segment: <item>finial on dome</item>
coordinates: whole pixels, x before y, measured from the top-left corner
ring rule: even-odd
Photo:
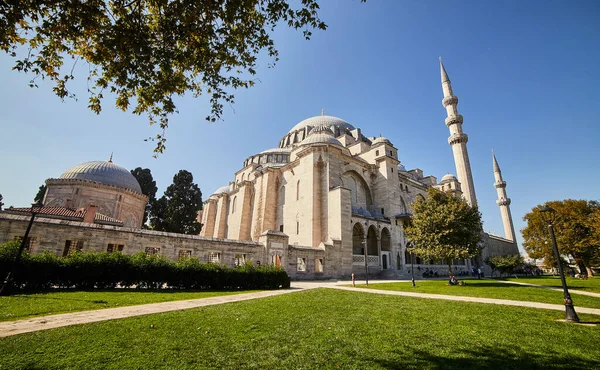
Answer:
[[[110,157],[110,158],[108,162],[111,163],[112,163],[113,155],[112,151]]]
[[[322,114],[320,115],[324,116],[324,107],[322,110]]]

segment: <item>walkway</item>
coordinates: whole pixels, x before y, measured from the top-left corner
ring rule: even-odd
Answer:
[[[5,337],[25,333],[74,325],[166,312],[188,309],[275,296],[309,289],[326,288],[367,293],[454,301],[504,305],[563,311],[564,305],[508,300],[445,295],[394,291],[351,287],[351,281],[313,281],[309,282],[293,282],[291,289],[231,295],[189,300],[175,301],[149,304],[61,314],[40,317],[15,321],[0,322],[0,337]],[[600,309],[576,307],[577,313],[600,315]],[[373,284],[389,282],[400,282],[396,280],[384,281],[379,280],[370,282]],[[356,284],[363,284],[365,281],[356,281]]]

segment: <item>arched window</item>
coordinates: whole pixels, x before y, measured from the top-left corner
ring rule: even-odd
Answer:
[[[300,190],[300,180],[297,181],[296,196],[296,200],[299,200]]]
[[[237,196],[234,196],[232,203],[232,209],[231,214],[233,214],[235,212],[236,208],[236,202]]]

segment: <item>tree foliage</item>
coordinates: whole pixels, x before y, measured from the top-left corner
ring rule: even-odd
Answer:
[[[188,234],[199,234],[201,230],[201,225],[197,220],[198,213],[202,208],[202,194],[199,188],[193,181],[193,177],[191,173],[185,170],[181,170],[173,177],[173,184],[168,187],[163,196],[155,201],[151,211],[150,222],[154,230]]]
[[[597,229],[594,225],[600,206],[597,201],[576,200],[568,199],[561,201],[552,201],[537,206],[523,217],[527,224],[522,231],[524,241],[523,246],[531,258],[545,258],[552,266],[557,267],[557,262],[552,249],[552,242],[548,226],[542,217],[540,211],[544,205],[550,206],[554,211],[554,218],[553,225],[559,253],[565,255],[570,255],[579,264],[587,270],[588,275],[592,276],[593,272],[591,268],[593,261],[597,258],[599,247]]]
[[[39,188],[37,193],[35,197],[34,198],[34,202],[41,202],[44,198],[46,191],[46,185],[44,184],[42,184]]]
[[[148,219],[150,210],[152,206],[156,199],[156,193],[158,189],[151,173],[151,170],[147,168],[143,169],[140,167],[138,167],[133,170],[131,170],[131,174],[134,176],[140,185],[142,193],[148,197],[148,202],[144,213],[143,222],[143,227],[146,227],[146,223]]]
[[[524,262],[523,258],[519,255],[509,255],[502,256],[491,256],[486,258],[485,263],[492,268],[492,274],[497,270],[500,274],[501,277],[504,274],[512,274],[515,269],[522,266]]]
[[[427,260],[443,259],[447,261],[450,275],[452,275],[451,260],[470,258],[480,253],[480,243],[483,231],[480,212],[477,207],[472,207],[461,197],[430,188],[426,199],[418,199],[413,205],[413,216],[409,226],[405,228],[406,237],[414,246],[413,253]]]
[[[88,77],[89,108],[96,113],[101,113],[103,100],[109,96],[115,99],[116,108],[139,115],[146,114],[151,124],[158,123],[163,130],[154,138],[157,142],[156,154],[165,150],[165,130],[168,125],[168,116],[177,111],[174,97],[189,92],[195,97],[206,94],[210,97],[211,112],[205,119],[213,121],[221,118],[224,103],[232,104],[234,100],[233,90],[254,86],[258,55],[263,51],[268,56],[272,67],[278,60],[278,52],[270,34],[278,24],[282,23],[296,30],[301,29],[305,38],[310,39],[313,29],[325,30],[327,26],[320,20],[318,0],[305,0],[294,2],[287,0],[153,0],[23,1],[12,0],[0,2],[0,49],[17,58],[14,69],[32,74],[31,87],[36,86],[35,78],[52,80],[54,93],[61,98],[75,97],[68,85],[75,77],[76,64],[80,62],[87,65]]]
[[[4,204],[2,201],[3,199],[3,197],[0,193],[0,209],[1,211]]]

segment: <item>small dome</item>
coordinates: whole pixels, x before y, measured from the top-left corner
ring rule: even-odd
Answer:
[[[224,193],[229,193],[230,189],[231,188],[227,185],[219,188],[212,194],[215,195],[216,195]]]
[[[67,170],[58,178],[63,179],[75,179],[91,181],[107,185],[111,185],[128,189],[136,192],[142,194],[141,188],[135,177],[126,169],[111,162],[99,161],[92,161],[90,162],[82,163]]]
[[[457,178],[453,175],[449,173],[443,176],[441,181],[443,182],[448,181],[457,181]]]
[[[373,146],[375,144],[381,143],[385,143],[391,145],[391,143],[387,138],[383,137],[378,137],[372,142]]]
[[[404,165],[403,164],[399,164],[398,166],[398,170],[405,172],[407,172],[407,171]]]
[[[298,130],[304,129],[306,127],[314,127],[323,125],[327,127],[334,126],[350,130],[354,130],[356,128],[349,123],[339,118],[331,116],[317,116],[306,119],[295,125],[288,133],[292,133]]]

